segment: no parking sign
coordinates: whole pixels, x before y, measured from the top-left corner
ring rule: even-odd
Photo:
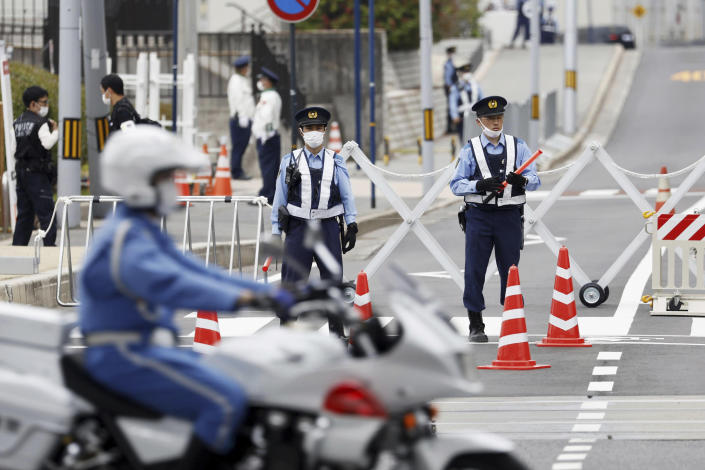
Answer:
[[[273,13],[282,20],[292,23],[300,22],[306,19],[313,14],[316,9],[318,4],[318,0],[268,0],[268,3]]]

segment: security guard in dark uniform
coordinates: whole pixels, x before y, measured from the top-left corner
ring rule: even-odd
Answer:
[[[302,275],[288,265],[291,260],[309,273],[315,258],[322,279],[333,279],[333,275],[312,251],[304,247],[304,239],[307,222],[313,219],[320,220],[324,243],[342,268],[342,255],[355,246],[357,229],[355,205],[350,183],[349,173],[341,156],[324,147],[324,136],[331,113],[322,107],[308,107],[297,112],[295,116],[305,147],[284,156],[281,161],[272,210],[272,234],[280,237],[282,232],[286,233],[282,271],[282,284],[292,283],[302,280]],[[329,322],[331,332],[343,336],[342,324]],[[343,231],[343,220],[348,229]]]
[[[35,213],[39,221],[42,230],[47,230],[54,210],[53,190],[56,174],[56,170],[51,157],[50,150],[58,140],[57,122],[47,118],[49,97],[47,90],[37,86],[31,86],[24,91],[22,99],[27,109],[13,122],[13,130],[15,137],[15,169],[17,177],[17,217],[15,231],[13,237],[13,245],[28,245],[34,225]],[[44,239],[44,246],[54,246],[56,237],[56,222],[48,230]]]
[[[494,247],[496,261],[501,281],[500,304],[504,303],[506,283],[509,269],[512,265],[518,265],[523,238],[522,218],[526,190],[536,190],[541,184],[534,163],[521,174],[515,174],[515,170],[531,157],[531,152],[523,140],[503,133],[503,118],[507,100],[500,96],[489,96],[477,102],[472,108],[476,115],[476,122],[482,129],[482,135],[473,138],[461,149],[458,166],[449,186],[455,195],[464,196],[465,208],[459,215],[466,239],[465,256],[465,286],[463,301],[470,320],[469,337],[470,342],[487,342],[482,315],[485,305],[482,291],[490,255]],[[502,192],[504,180],[508,184]]]

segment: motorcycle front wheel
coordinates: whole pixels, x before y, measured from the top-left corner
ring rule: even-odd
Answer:
[[[527,466],[525,465],[513,455],[508,453],[485,453],[483,454],[464,454],[453,458],[449,464],[443,470],[529,470]]]

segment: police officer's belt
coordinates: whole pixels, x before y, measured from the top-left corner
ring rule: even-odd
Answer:
[[[327,209],[312,209],[308,210],[291,204],[287,204],[287,209],[290,215],[294,217],[310,220],[319,219],[326,219],[335,217],[344,214],[344,208],[343,204],[339,204]]]
[[[514,196],[510,198],[506,199],[499,198],[495,198],[489,203],[484,205],[492,206],[517,205],[526,203],[526,197],[523,193],[522,195]],[[483,193],[481,194],[471,194],[464,196],[464,201],[467,203],[483,204],[484,199],[486,198],[488,194]]]
[[[148,335],[134,331],[106,331],[90,333],[85,336],[84,341],[87,346],[105,346],[107,345],[120,346],[132,344],[149,344],[157,346],[172,347],[176,345],[176,340],[172,331],[166,328],[156,328]]]

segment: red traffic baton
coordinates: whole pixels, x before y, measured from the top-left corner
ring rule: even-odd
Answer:
[[[528,168],[543,152],[541,149],[538,149],[532,156],[517,169],[514,173],[520,174]],[[500,192],[506,188],[507,184],[506,180],[501,183],[503,187],[501,191],[491,194],[484,199],[483,203],[487,204],[492,198],[499,196]]]
[[[262,271],[265,272],[267,272],[270,266],[272,261],[272,257],[270,256],[266,258],[265,262],[262,267]]]

